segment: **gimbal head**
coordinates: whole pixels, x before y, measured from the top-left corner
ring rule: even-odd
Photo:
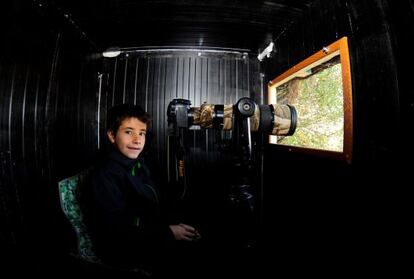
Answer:
[[[236,113],[240,114],[243,117],[251,117],[254,113],[256,109],[256,104],[252,99],[245,97],[240,99],[239,99],[235,106],[236,110]]]

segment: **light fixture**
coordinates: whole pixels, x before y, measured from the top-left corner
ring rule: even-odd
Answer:
[[[271,52],[273,51],[274,44],[273,42],[269,42],[271,43],[259,54],[257,58],[258,58],[259,61],[261,61],[266,57],[270,57]]]
[[[111,47],[107,49],[101,54],[105,57],[109,58],[118,57],[116,56],[120,55],[121,51],[119,47]]]

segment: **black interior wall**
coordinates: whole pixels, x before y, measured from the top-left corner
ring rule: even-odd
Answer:
[[[168,103],[175,98],[181,98],[190,100],[193,107],[200,107],[204,102],[215,104],[233,104],[241,97],[249,96],[253,92],[260,91],[260,78],[258,70],[258,62],[246,53],[240,52],[223,51],[195,50],[186,49],[166,50],[131,51],[127,56],[105,61],[108,63],[102,88],[101,101],[102,111],[116,104],[127,102],[139,104],[147,110],[152,117],[152,132],[154,137],[151,142],[151,151],[147,151],[162,167],[162,175],[165,181],[167,174],[166,166],[167,110]],[[197,138],[203,138],[204,136],[194,136],[189,145],[204,149],[208,154],[210,142],[197,142]],[[209,131],[198,131],[202,133],[209,133]]]
[[[61,214],[57,191],[57,181],[80,170],[91,159],[96,148],[94,130],[96,87],[96,64],[85,62],[85,53],[91,52],[91,45],[74,27],[55,11],[47,10],[26,1],[14,1],[11,6],[1,10],[1,18],[5,21],[1,28],[0,89],[1,132],[0,136],[1,164],[0,196],[1,200],[1,256],[7,259],[1,267],[10,268],[15,264],[32,268],[38,267],[45,269],[54,262],[58,262],[59,254],[67,252],[70,242],[74,240],[68,232],[70,230]],[[16,272],[25,272],[25,269],[12,269]]]
[[[379,271],[390,271],[389,267],[395,261],[391,255],[396,252],[395,239],[404,229],[403,218],[406,214],[405,187],[397,182],[408,175],[404,170],[407,166],[401,161],[414,149],[403,142],[411,137],[412,124],[412,98],[405,92],[408,84],[407,73],[402,70],[412,54],[403,51],[408,46],[404,44],[408,29],[412,35],[413,21],[413,3],[394,4],[390,1],[316,1],[301,21],[291,27],[275,41],[276,55],[263,64],[269,81],[325,46],[344,36],[349,38],[353,94],[354,134],[353,161],[351,165],[315,155],[296,154],[268,146],[265,152],[265,186],[264,195],[265,219],[263,232],[265,236],[264,246],[278,251],[285,255],[283,262],[289,265],[299,263],[318,271],[325,270],[326,264],[335,269],[350,270],[360,267],[374,267]],[[271,229],[276,224],[277,237]],[[402,132],[397,136],[391,135],[397,130]]]
[[[265,154],[264,223],[259,244],[274,256],[266,266],[273,269],[275,257],[280,267],[292,267],[300,273],[310,266],[317,271],[326,270],[327,266],[345,270],[368,265],[364,258],[385,258],[390,236],[400,243],[401,239],[386,234],[391,230],[400,231],[402,217],[407,215],[404,201],[397,203],[406,193],[407,183],[397,183],[398,179],[409,175],[401,161],[412,155],[413,99],[410,88],[410,69],[412,58],[409,41],[413,30],[414,9],[412,0],[399,3],[375,0],[363,1],[321,1],[316,1],[300,22],[285,27],[286,31],[275,37],[277,51],[271,60],[265,60],[259,69],[253,56],[247,59],[209,56],[200,58],[190,54],[163,57],[161,52],[148,57],[133,56],[127,60],[119,58],[116,72],[112,61],[108,71],[95,62],[85,60],[85,54],[90,52],[91,44],[85,35],[56,11],[51,11],[20,1],[13,1],[9,7],[0,10],[2,44],[0,60],[0,138],[1,256],[22,261],[19,265],[49,266],[72,240],[60,211],[57,198],[57,181],[78,171],[90,163],[98,147],[98,136],[104,109],[114,103],[133,100],[147,107],[155,118],[154,142],[151,150],[165,150],[165,111],[169,96],[189,98],[198,106],[203,101],[216,103],[233,102],[242,95],[253,94],[257,101],[262,100],[259,71],[265,71],[266,80],[270,80],[327,44],[345,35],[350,39],[354,102],[354,162],[350,165],[311,155],[294,154],[266,146]],[[231,179],[227,175],[216,145],[216,136],[210,132],[190,132],[189,168],[195,167],[191,173],[192,196],[204,203],[185,205],[196,210],[188,218],[194,220],[199,217],[210,225],[218,215],[220,224],[226,224],[227,216],[221,216],[215,201],[226,194],[221,186]],[[165,153],[156,151],[154,160],[162,162],[156,170],[161,180],[165,179]],[[224,173],[225,180],[209,184],[219,173]],[[103,90],[99,90],[99,73],[103,73]],[[210,232],[218,240],[220,227]],[[209,208],[210,212],[200,213],[200,208]],[[387,178],[389,187],[380,186]],[[135,81],[141,86],[135,93]],[[139,76],[134,72],[138,61]],[[244,80],[239,88],[236,80]]]
[[[388,18],[390,26],[391,42],[396,61],[395,65],[397,72],[400,108],[400,117],[401,123],[399,127],[400,131],[397,141],[401,140],[404,144],[399,144],[402,153],[409,157],[413,155],[413,149],[405,143],[413,142],[414,136],[412,132],[412,122],[414,118],[414,96],[411,89],[411,75],[409,69],[414,59],[414,55],[411,49],[409,41],[414,33],[414,1],[410,0],[409,1],[397,2],[388,1],[389,14]]]
[[[225,246],[224,240],[228,243],[236,236],[229,237],[231,220],[228,207],[230,185],[233,179],[229,175],[229,153],[221,146],[230,136],[230,132],[221,132],[211,129],[189,130],[185,137],[186,153],[185,157],[186,167],[186,187],[172,183],[176,172],[174,164],[168,165],[168,138],[167,105],[175,98],[189,99],[194,107],[200,107],[204,102],[215,104],[235,104],[239,98],[257,94],[257,101],[260,102],[261,82],[257,58],[246,53],[228,50],[206,49],[192,50],[183,48],[173,50],[147,50],[131,51],[115,59],[107,60],[105,80],[102,87],[101,106],[102,120],[104,116],[104,111],[115,104],[126,102],[137,103],[146,109],[152,117],[151,134],[146,144],[145,158],[151,167],[153,176],[159,186],[175,200],[173,207],[184,221],[197,226],[203,233],[203,241],[215,243],[215,247],[219,247],[218,240],[224,241],[219,245]]]
[[[245,53],[210,51],[196,52],[192,51],[168,53],[164,51],[139,54],[113,60],[106,60],[107,64],[101,65],[103,59],[93,60],[95,49],[85,34],[80,31],[75,24],[52,6],[46,7],[22,1],[3,11],[12,12],[13,21],[5,24],[2,34],[6,43],[1,46],[5,51],[1,58],[0,88],[1,92],[1,212],[2,216],[1,239],[5,248],[2,253],[11,263],[44,271],[62,269],[65,265],[65,254],[75,247],[75,239],[60,209],[57,192],[57,182],[79,171],[92,163],[98,148],[102,143],[102,133],[107,108],[122,102],[137,102],[150,112],[153,118],[152,142],[149,147],[150,163],[154,166],[155,176],[162,183],[166,181],[166,109],[169,101],[174,97],[190,99],[195,107],[204,102],[220,104],[233,104],[239,98],[257,92],[262,92],[257,60]],[[191,169],[187,178],[189,186],[183,205],[184,219],[196,221],[205,231],[206,240],[216,238],[221,233],[226,233],[222,226],[228,226],[228,220],[222,211],[228,198],[225,194],[227,183],[230,179],[219,161],[223,156],[218,148],[218,137],[214,131],[191,131],[188,136],[189,147],[188,164]],[[222,244],[231,239],[223,237]]]

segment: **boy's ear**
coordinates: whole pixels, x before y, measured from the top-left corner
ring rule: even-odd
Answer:
[[[115,142],[115,136],[112,130],[108,130],[107,133],[108,138],[112,144],[113,143]]]

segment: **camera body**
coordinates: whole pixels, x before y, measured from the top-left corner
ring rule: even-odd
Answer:
[[[173,99],[169,104],[167,109],[168,123],[174,125],[178,128],[188,128],[189,126],[189,119],[191,119],[191,117],[189,117],[189,112],[191,108],[191,101],[184,99]]]

